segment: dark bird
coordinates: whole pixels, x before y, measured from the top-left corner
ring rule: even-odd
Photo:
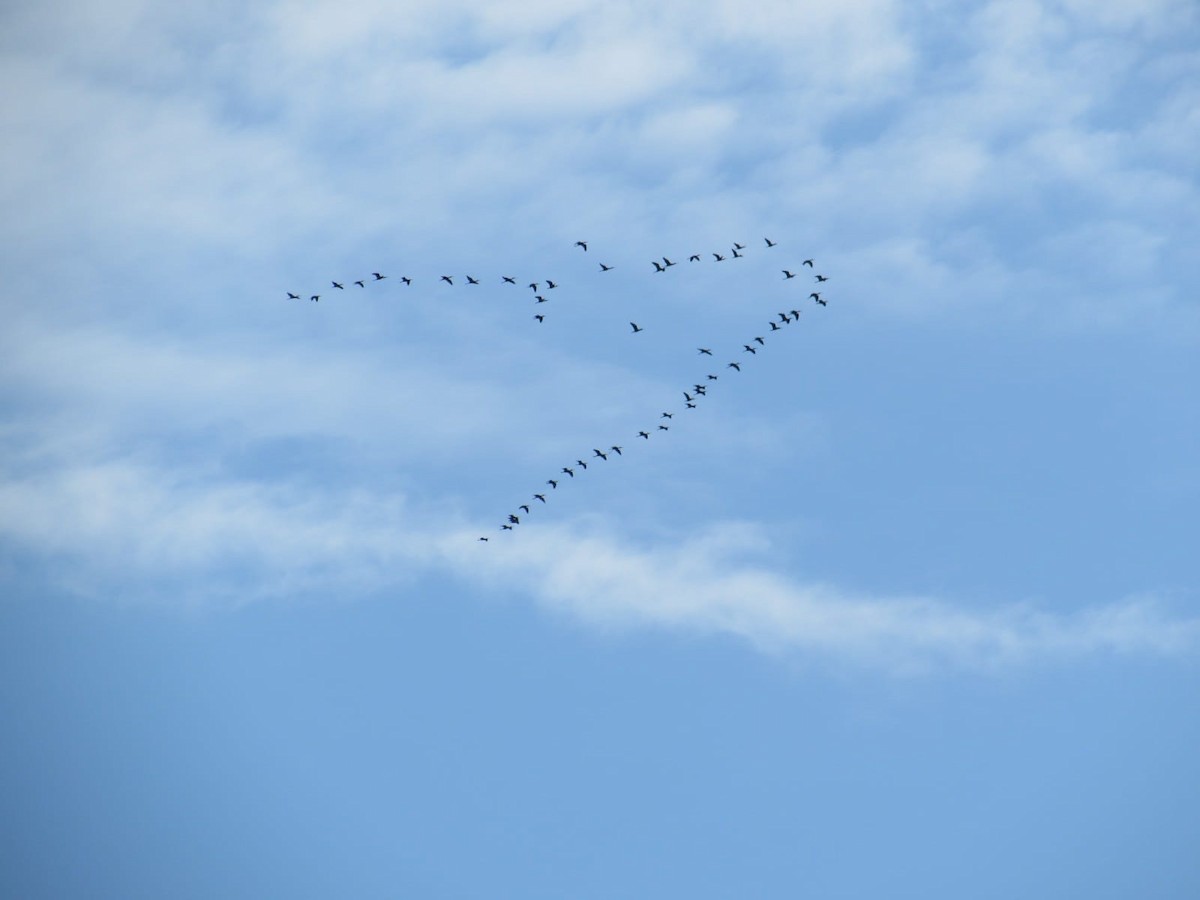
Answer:
[[[355,284],[361,288],[365,288],[365,284],[363,280],[357,280],[353,282]]]
[[[811,292],[809,297],[819,302],[821,297],[819,292]]]
[[[586,470],[587,468],[587,464],[585,461],[581,460],[576,460],[576,464]]]
[[[531,513],[530,506],[523,504],[518,507],[522,510],[527,514]]]
[[[694,399],[691,395],[686,392],[683,392],[686,401],[690,402],[694,400]]]
[[[557,487],[558,482],[552,479],[551,479],[546,482],[546,483],[550,485],[552,489],[556,489]]]
[[[713,255],[715,257],[715,261],[724,261],[725,257],[719,254],[714,252]]]
[[[696,408],[695,404],[691,402],[687,402],[689,403],[686,403],[686,407],[692,409]]]
[[[655,268],[655,272],[665,272],[666,270],[660,263],[656,261],[652,261],[652,264]]]
[[[702,384],[696,384],[692,387],[696,393],[700,395],[706,395],[706,387]]]
[[[771,331],[777,331],[781,330],[779,324],[772,321],[769,323]]]
[[[813,260],[811,259],[807,259],[802,262],[802,265],[806,265],[810,267],[811,269],[813,266]]]
[[[637,333],[645,330],[633,322],[629,322],[633,329],[632,333]]]
[[[554,289],[557,287],[556,283],[551,280],[547,280],[547,289]]]
[[[600,263],[600,267],[602,272],[606,272],[612,269],[614,267]]]
[[[519,524],[520,522],[519,518],[514,514],[508,514],[508,521],[513,524]]]
[[[713,381],[718,380],[718,376],[714,374],[707,374],[707,379]]]
[[[489,541],[489,538],[485,536],[481,536],[478,540],[481,541],[485,541],[483,542]]]
[[[412,282],[411,278],[406,276],[402,276],[401,280],[406,286],[410,286]]]
[[[663,412],[660,417],[661,418],[673,419],[673,414],[667,412]]]
[[[622,452],[622,448],[618,446],[614,445],[609,448],[615,452],[619,455],[623,455]]]
[[[755,337],[754,340],[758,342],[761,346],[765,346],[765,342],[763,338],[761,337]]]
[[[535,283],[531,283],[527,286],[530,288],[536,293],[538,289],[538,283],[534,282]]]
[[[512,526],[507,524],[503,524],[501,527],[502,530],[507,530],[511,531],[513,530]]]
[[[373,277],[376,281],[385,279],[388,276],[376,272],[372,273]]]
[[[547,302],[547,298],[541,295],[535,295],[535,299],[537,303],[542,303]]]
[[[689,257],[689,262],[697,262],[701,260],[700,254],[694,254]]]
[[[466,276],[468,284],[478,285],[479,281],[472,277],[468,275]]]
[[[344,285],[339,283],[335,281],[332,281],[331,283],[333,287],[344,290]]]
[[[736,250],[741,250],[745,249],[745,246],[740,244],[741,243],[734,242],[733,247]]]
[[[658,424],[658,430],[669,431],[669,427],[665,425],[660,424],[659,426]]]
[[[821,274],[816,274],[815,279],[818,283],[822,283],[828,281],[828,277]]]
[[[788,270],[781,270],[785,276],[785,280],[787,280],[795,277],[795,273],[793,273]]]
[[[776,242],[771,241],[769,238],[764,238],[765,243],[768,248],[776,246]]]
[[[532,498],[540,500],[542,503],[546,503],[546,497],[542,494],[534,494]]]
[[[315,302],[319,302],[319,295],[313,295],[310,297],[310,301]]]
[[[778,315],[783,323],[787,324],[790,320],[787,314],[781,312]]]
[[[599,450],[594,448],[594,455],[605,460],[608,458],[606,454]]]
[[[588,248],[586,241],[577,241],[574,245],[580,247],[586,252]]]
[[[666,267],[670,267],[675,265],[675,263],[664,256],[662,259]]]
[[[643,437],[641,438],[648,439],[650,434],[644,431],[639,431],[637,436]]]
[[[744,345],[744,352],[749,352],[756,355],[756,349],[747,344],[748,345]]]
[[[544,320],[545,316],[540,314],[536,314],[535,313],[534,318],[540,323],[544,322]]]
[[[566,474],[573,478],[574,476],[574,471],[568,467],[564,467],[560,470]]]
[[[740,365],[735,362],[730,362],[727,367],[733,368],[740,372]]]
[[[800,315],[800,311],[794,309],[790,311],[795,321],[799,321]]]
[[[712,353],[711,349],[705,348],[698,348],[700,354],[712,356]]]
[[[732,252],[732,258],[744,258],[742,254],[735,248]]]
[[[824,299],[817,298],[816,303],[823,306],[827,306],[827,301],[823,300]]]
[[[507,283],[515,285],[516,283],[514,277],[506,276],[502,276],[502,280]]]
[[[451,285],[453,285],[452,277],[450,276],[444,275],[440,277],[440,280],[444,281]]]
[[[295,294],[291,292],[287,292],[287,295],[289,299],[300,299],[300,296]]]

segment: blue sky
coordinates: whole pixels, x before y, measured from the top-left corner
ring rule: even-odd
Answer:
[[[0,791],[5,807],[0,887],[7,896],[460,896],[1192,897],[1200,890],[1197,743],[1200,312],[1200,14],[1190,1],[670,3],[229,3],[190,8],[63,1],[0,13],[4,311],[0,348]],[[700,381],[710,392],[687,410],[681,393]]]

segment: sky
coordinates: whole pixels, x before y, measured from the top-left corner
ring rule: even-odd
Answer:
[[[0,264],[5,274],[0,365],[0,894],[24,897],[995,897],[1188,898],[1200,895],[1200,592],[1200,254],[1200,10],[1192,0],[846,0],[842,2],[287,2],[180,4],[54,0],[0,9]]]

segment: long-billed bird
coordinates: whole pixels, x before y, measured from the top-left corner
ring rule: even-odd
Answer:
[[[514,514],[508,514],[508,521],[513,524],[519,524],[520,522],[519,518]]]
[[[629,322],[633,330],[631,331],[635,334],[645,330],[633,322]]]
[[[719,254],[714,252],[712,255],[714,256],[716,262],[717,261],[724,261],[725,257]]]
[[[662,258],[666,267],[671,267],[677,264],[665,257]]]
[[[527,286],[533,290],[536,293],[538,289],[538,284],[537,282],[533,282],[528,285]]]
[[[744,345],[744,352],[749,352],[752,354],[756,354],[756,349],[747,344],[748,345]]]
[[[576,461],[576,465],[580,466],[582,469],[587,470],[587,464],[585,461],[577,459]]]
[[[602,272],[606,272],[611,270],[614,266],[608,266],[603,263],[599,263]]]
[[[468,275],[466,276],[468,284],[476,285],[480,284],[478,280]]]
[[[551,280],[547,279],[547,289],[555,289],[557,286],[557,284]]]
[[[547,298],[541,295],[536,295],[534,300],[538,303],[542,303],[547,302]]]
[[[648,440],[650,434],[644,431],[639,431],[638,436]]]
[[[606,454],[598,449],[594,449],[594,455],[606,461],[608,458]]]
[[[673,414],[667,412],[663,412],[660,416],[660,418],[664,418],[671,419],[673,418]]]
[[[287,292],[287,295],[289,299],[300,299],[300,296],[295,294],[291,292]]]
[[[781,270],[785,276],[785,280],[787,280],[796,277],[794,272],[793,273],[788,270]]]
[[[736,250],[741,250],[745,249],[745,246],[740,244],[741,243],[734,242],[733,247]]]
[[[669,431],[669,427],[665,425],[659,424],[658,426],[658,430]]]
[[[502,280],[503,282],[516,285],[515,278],[510,276],[502,276]]]
[[[821,274],[816,274],[815,279],[818,283],[822,283],[828,281],[829,279],[828,277]]]
[[[502,524],[501,527],[502,530],[506,530],[511,531],[513,530],[512,526],[508,524]]]
[[[444,281],[452,286],[453,284],[452,276],[444,275],[440,277],[440,281]]]
[[[777,331],[781,330],[779,324],[773,321],[769,323],[771,331]]]
[[[732,252],[732,258],[739,259],[744,257],[736,248]]]
[[[698,348],[700,354],[711,356],[713,355],[711,349],[705,348]]]
[[[776,246],[776,242],[771,241],[769,238],[764,238],[765,243],[768,248]]]
[[[372,273],[374,280],[384,280],[387,276],[377,272]]]
[[[765,346],[765,340],[761,337],[755,337],[754,340],[758,342],[761,346]]]
[[[652,265],[654,266],[656,272],[664,272],[667,270],[657,261],[652,261]]]
[[[335,281],[332,281],[331,283],[333,287],[344,290],[344,285]]]
[[[531,511],[529,506],[525,504],[519,505],[519,509],[523,510],[528,515]]]
[[[575,477],[574,472],[571,468],[567,467],[563,467],[561,470],[563,473],[568,474],[571,478]]]

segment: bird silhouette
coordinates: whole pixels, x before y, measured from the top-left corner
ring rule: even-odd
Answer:
[[[509,522],[513,524],[519,524],[520,522],[519,518],[514,514],[509,514],[508,517]]]
[[[701,256],[698,254],[694,254],[689,257],[689,262],[697,262],[701,260]]]
[[[732,258],[744,258],[744,256],[735,248],[732,252]]]
[[[776,246],[776,242],[771,241],[769,238],[764,238],[765,243],[768,248]]]
[[[707,374],[707,379],[713,381],[718,380],[718,376],[714,374]]]
[[[815,279],[818,283],[822,283],[828,281],[828,277],[821,274],[816,274]]]
[[[482,536],[477,539],[480,541],[486,542],[489,541],[489,538],[485,536]]]
[[[622,452],[622,448],[618,446],[614,445],[609,448],[615,452],[619,455],[623,455]]]
[[[827,301],[823,300],[818,297],[815,302],[818,304],[823,306],[827,306]]]
[[[694,399],[691,395],[686,392],[683,392],[686,401],[690,402],[694,400]]]
[[[793,273],[788,270],[781,270],[785,276],[785,280],[787,280],[796,277],[794,272]]]
[[[344,290],[344,285],[335,281],[332,281],[331,283],[333,287]]]
[[[510,276],[502,276],[503,282],[516,285],[515,278]]]
[[[802,266],[803,265],[809,266],[811,268],[812,268],[814,264],[812,259],[807,259],[802,262]]]
[[[794,309],[789,312],[793,315],[795,321],[799,321],[800,315],[800,311]]]
[[[773,321],[769,323],[771,331],[777,331],[781,330],[779,324]]]
[[[560,470],[564,473],[567,474],[572,478],[574,477],[574,471],[568,467],[564,467]]]
[[[365,288],[365,284],[363,280],[355,280],[353,283],[361,288]]]
[[[574,246],[580,247],[586,252],[588,248],[587,242],[583,241],[577,241]]]
[[[648,439],[650,434],[644,431],[639,431],[637,436],[643,437],[641,438]]]
[[[756,354],[756,349],[747,344],[748,345],[744,345],[744,352],[749,352],[752,354]]]
[[[295,294],[291,292],[287,292],[287,295],[289,299],[300,299],[300,296]]]
[[[611,270],[614,266],[609,266],[602,263],[599,263],[602,272],[606,272]]]
[[[528,515],[531,511],[529,506],[525,504],[519,505],[519,509],[523,510]]]
[[[665,272],[666,270],[660,263],[656,261],[652,261],[652,264],[655,268],[655,272]]]
[[[740,372],[741,368],[739,364],[735,362],[730,362],[726,367],[733,368]]]
[[[715,257],[715,261],[724,261],[725,257],[719,254],[714,252],[713,255]]]
[[[468,284],[478,285],[479,281],[472,277],[468,275],[466,276]]]
[[[606,454],[598,449],[594,449],[594,455],[606,461],[608,458]]]
[[[557,284],[551,280],[547,279],[547,289],[555,289],[557,286]]]
[[[660,418],[664,418],[671,419],[673,418],[673,414],[667,412],[663,412],[660,416]]]
[[[502,524],[501,527],[502,530],[506,530],[511,531],[513,530],[512,526],[508,524]]]
[[[372,273],[374,280],[378,281],[379,280],[383,280],[388,277],[377,272]]]
[[[780,312],[778,315],[783,323],[787,324],[790,320],[787,314]]]
[[[546,499],[544,495],[539,493],[540,494],[534,494],[532,498],[540,500],[542,503],[546,503]]]
[[[758,342],[761,346],[765,346],[765,342],[763,338],[761,337],[755,337],[754,340]]]
[[[313,295],[310,297],[310,301],[315,302],[319,302],[320,296],[321,295]]]
[[[533,282],[535,283],[531,283],[527,286],[530,288],[536,293],[538,289],[538,282]]]
[[[582,467],[585,471],[587,468],[587,464],[585,461],[576,459],[576,465]]]
[[[540,314],[535,314],[533,317],[540,323],[544,322],[544,320],[545,316]]]
[[[536,295],[534,300],[538,303],[542,303],[547,302],[547,298],[541,295]]]
[[[735,242],[733,245],[734,250],[741,250],[745,249],[745,246],[740,244],[740,243]]]
[[[711,356],[713,355],[711,349],[705,348],[698,348],[700,354]]]
[[[666,267],[670,267],[675,265],[675,263],[664,256],[662,259]]]
[[[411,286],[412,282],[412,279],[406,276],[402,276],[401,281],[407,286]]]
[[[644,329],[633,322],[629,322],[633,329],[632,333],[637,333],[643,331]]]
[[[556,489],[558,485],[558,482],[552,479],[546,481],[546,483],[550,485],[552,489]]]
[[[665,425],[659,424],[658,426],[658,430],[669,431],[669,427]]]
[[[452,276],[444,275],[440,277],[440,281],[444,281],[453,286]]]

